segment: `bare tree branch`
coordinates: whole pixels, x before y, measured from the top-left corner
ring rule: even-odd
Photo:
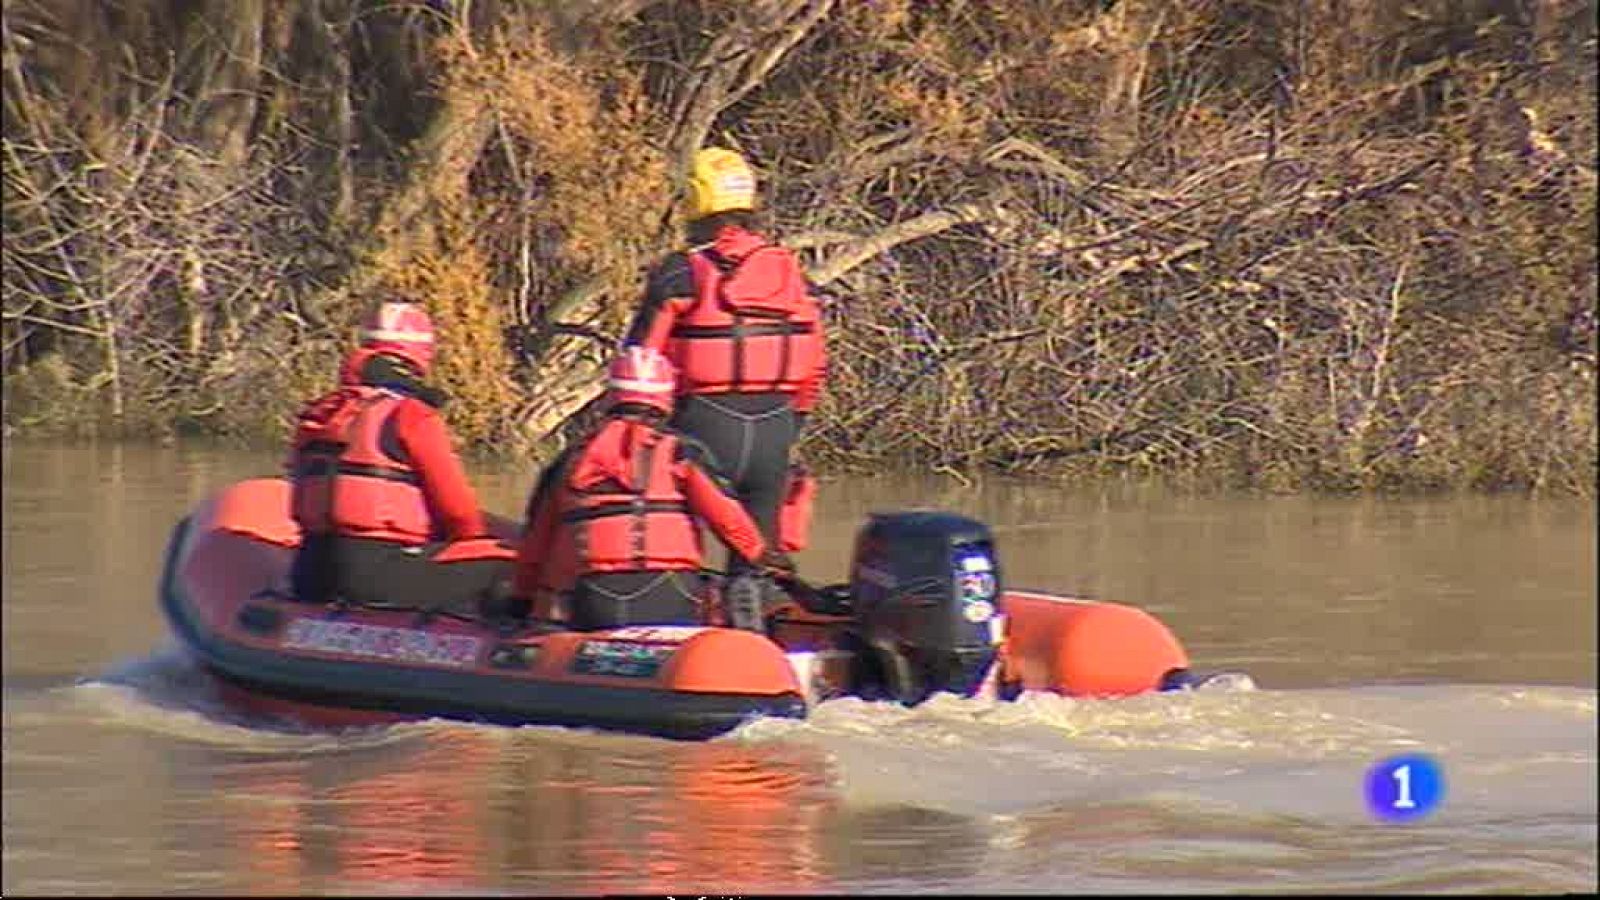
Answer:
[[[898,223],[841,251],[810,270],[810,280],[819,286],[827,284],[877,256],[907,242],[935,235],[960,225],[976,223],[995,216],[1001,205],[999,197],[995,196],[974,202],[959,204],[940,211],[930,212]]]
[[[692,75],[678,96],[672,118],[674,124],[668,145],[681,170],[686,170],[694,153],[702,146],[719,113],[754,91],[780,62],[832,9],[836,0],[771,0],[751,6],[750,20],[740,20],[716,36],[692,68]]]

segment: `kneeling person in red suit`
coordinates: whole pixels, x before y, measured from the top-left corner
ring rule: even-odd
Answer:
[[[356,604],[401,606],[476,614],[479,599],[507,574],[514,551],[492,539],[438,410],[445,400],[441,392],[422,382],[431,367],[435,346],[435,329],[426,311],[412,303],[383,303],[363,324],[361,345],[345,359],[338,388],[308,405],[300,415],[287,467],[293,480],[293,514],[304,535],[290,576],[296,598],[310,602],[343,601]]]
[[[794,564],[768,545],[756,523],[720,478],[707,450],[698,442],[663,426],[672,409],[676,378],[671,363],[656,350],[628,346],[614,363],[610,373],[608,419],[582,443],[564,453],[546,469],[530,501],[514,581],[514,594],[534,599],[534,615],[550,619],[554,595],[568,595],[570,625],[585,630],[640,624],[700,624],[709,588],[701,572],[703,556],[698,521],[704,521],[737,555],[759,569],[789,574]]]

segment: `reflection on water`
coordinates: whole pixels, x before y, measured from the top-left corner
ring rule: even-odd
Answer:
[[[236,890],[272,894],[465,890],[511,875],[505,887],[525,891],[622,892],[713,884],[814,887],[822,876],[812,837],[827,806],[828,770],[824,753],[804,748],[758,748],[732,743],[681,744],[645,739],[427,723],[387,729],[398,741],[330,751],[311,738],[284,738],[275,753],[246,752],[207,740],[174,742],[161,758],[143,760],[156,780],[150,800],[163,805],[207,798],[205,812],[173,817],[169,842],[230,871]],[[137,701],[105,694],[93,702],[125,705]],[[143,727],[163,731],[168,723],[154,716]]]
[[[1033,697],[999,706],[952,700],[913,710],[846,700],[827,705],[810,722],[759,722],[727,740],[696,744],[580,732],[423,723],[335,735],[257,731],[221,717],[202,677],[172,652],[153,592],[169,527],[204,494],[230,481],[274,471],[277,454],[93,444],[67,448],[6,444],[4,456],[4,892],[353,893],[936,890],[1113,891],[1241,890],[1264,884],[1304,890],[1587,890],[1595,887],[1595,518],[1592,504],[1495,497],[1416,499],[1186,498],[1147,489],[1076,492],[1020,484],[869,480],[825,484],[803,570],[824,581],[845,571],[855,529],[872,509],[931,505],[975,515],[995,527],[1011,583],[1139,603],[1168,622],[1202,668],[1245,669],[1265,690],[1094,704]],[[1440,756],[1451,774],[1451,804],[1426,823],[1399,830],[1370,822],[1355,786],[1374,757],[1418,746]],[[516,511],[536,473],[500,463],[473,471],[489,508]]]
[[[952,701],[912,714],[879,704],[843,703],[812,723],[770,722],[725,740],[698,744],[550,729],[510,729],[432,721],[337,735],[250,732],[153,703],[124,687],[87,685],[14,699],[6,706],[6,886],[43,891],[318,893],[633,893],[881,890],[1178,891],[1238,889],[1261,881],[1304,890],[1586,890],[1596,879],[1596,704],[1593,692],[1559,688],[1419,688],[1199,695],[1094,703],[1053,698],[1004,709],[979,701]],[[1425,824],[1396,829],[1370,821],[1360,799],[1361,772],[1378,756],[1420,748],[1438,756],[1450,771],[1452,799]],[[1220,744],[1204,739],[1211,722],[1230,733]],[[1311,739],[1323,721],[1329,741]]]
[[[983,830],[975,817],[916,807],[899,806],[886,808],[843,808],[828,817],[818,835],[819,852],[835,861],[835,867],[848,880],[867,883],[940,884],[958,882],[979,872],[985,860],[987,848]]]

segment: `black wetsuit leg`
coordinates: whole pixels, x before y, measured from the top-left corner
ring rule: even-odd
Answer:
[[[339,536],[313,536],[296,556],[293,575],[295,597],[310,602],[324,602],[339,597],[357,605],[383,605],[433,609],[476,616],[480,600],[492,592],[497,583],[511,574],[510,559],[457,560],[439,563],[432,558],[450,544],[442,542],[411,546],[389,541]]]
[[[682,399],[672,423],[673,427],[703,442],[712,453],[720,473],[728,480],[740,501],[756,522],[769,545],[776,546],[778,514],[787,485],[791,449],[796,437],[796,422],[788,395],[778,393],[695,395]],[[730,552],[727,567],[730,573],[752,569],[739,555]]]
[[[336,577],[334,555],[335,536],[330,534],[306,533],[292,560],[290,575],[291,594],[298,600],[310,603],[326,603],[334,598],[336,591]]]

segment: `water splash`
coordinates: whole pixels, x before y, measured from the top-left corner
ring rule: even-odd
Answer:
[[[27,702],[7,704],[7,726],[27,724],[33,718],[56,720],[65,706],[88,723],[147,732],[247,754],[311,754],[341,752],[426,740],[428,736],[454,725],[433,720],[332,731],[296,727],[284,722],[255,720],[240,714],[222,702],[209,675],[177,643],[164,645],[150,654],[117,663],[100,674],[37,694]]]
[[[1100,701],[1030,693],[1010,703],[941,695],[916,708],[846,699],[823,703],[808,720],[751,722],[729,739],[751,743],[796,742],[824,749],[833,760],[840,793],[848,804],[912,806],[971,814],[1014,814],[1066,805],[1207,803],[1257,810],[1260,814],[1365,819],[1359,786],[1365,766],[1387,754],[1420,750],[1440,755],[1450,765],[1496,783],[1529,777],[1530,767],[1544,766],[1559,783],[1592,782],[1595,756],[1593,693],[1574,689],[1447,686],[1262,692],[1238,682],[1214,688]],[[1482,809],[1497,802],[1493,791],[1466,792],[1459,801]],[[1550,802],[1564,809],[1562,799],[1552,790]]]

